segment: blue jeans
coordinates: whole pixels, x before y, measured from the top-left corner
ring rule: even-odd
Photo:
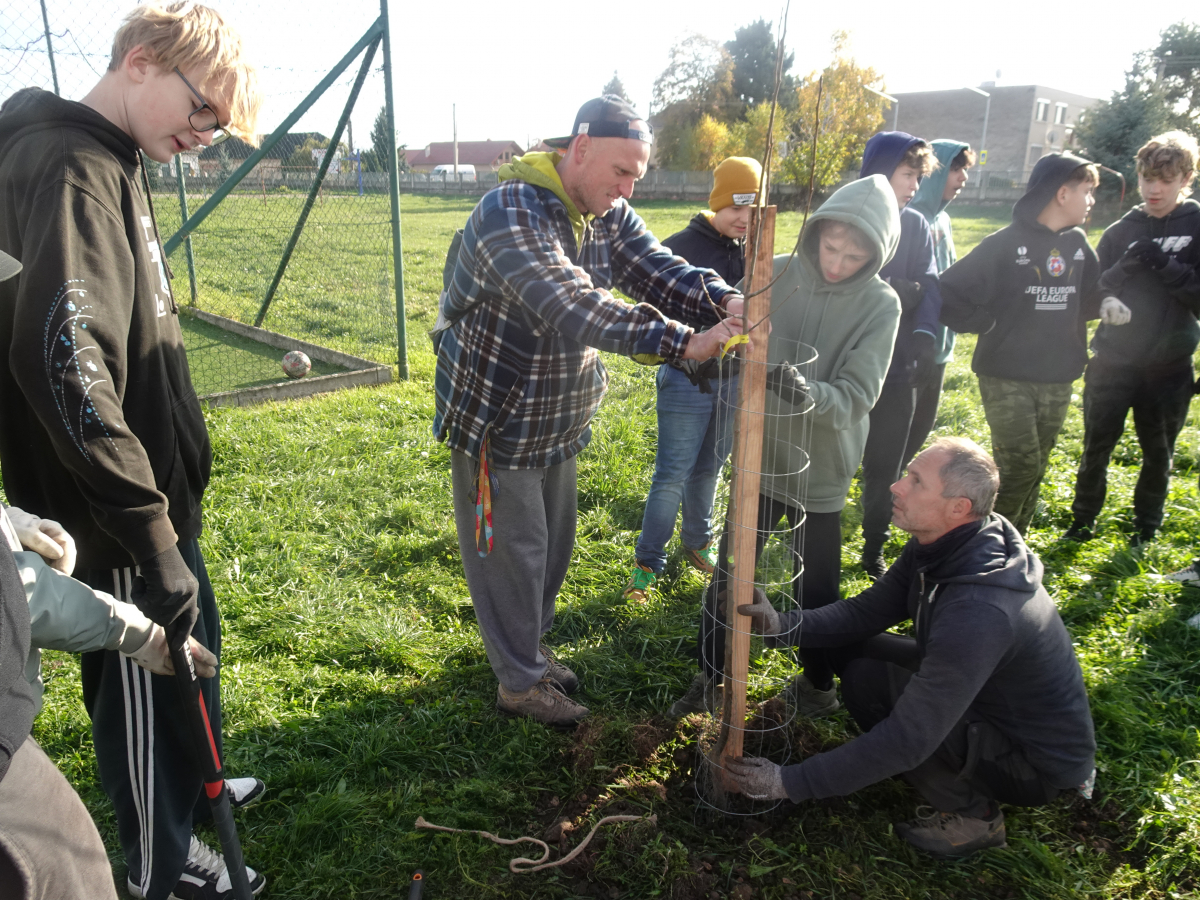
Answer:
[[[664,569],[667,559],[665,549],[670,540],[681,504],[683,512],[681,539],[685,547],[700,549],[712,539],[712,512],[717,478],[732,446],[733,405],[737,396],[737,377],[712,381],[714,394],[701,393],[681,371],[664,364],[657,373],[657,407],[658,439],[653,482],[646,500],[642,529],[635,551],[637,561],[658,574]]]

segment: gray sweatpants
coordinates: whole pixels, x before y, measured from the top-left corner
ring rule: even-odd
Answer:
[[[451,469],[455,519],[464,570],[484,646],[495,675],[508,692],[525,692],[544,676],[547,662],[538,649],[542,637],[553,626],[555,601],[569,565],[576,528],[577,495],[575,458],[547,469],[493,469],[500,487],[492,493],[493,549],[485,558],[479,555],[475,542],[476,460],[459,451],[451,451]],[[486,547],[481,528],[480,541]]]
[[[113,875],[103,842],[86,808],[72,787],[34,740],[30,736],[15,753],[7,773],[0,783],[0,896],[7,900],[116,900]]]

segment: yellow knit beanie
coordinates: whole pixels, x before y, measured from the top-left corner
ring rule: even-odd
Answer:
[[[744,157],[729,157],[718,165],[714,173],[714,186],[709,197],[709,209],[715,212],[732,205],[749,205],[755,202],[760,183],[762,171],[760,163],[756,159]]]

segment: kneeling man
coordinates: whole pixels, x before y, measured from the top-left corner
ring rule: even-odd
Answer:
[[[905,476],[893,486],[893,523],[913,535],[896,564],[871,588],[854,597],[804,612],[802,626],[797,612],[778,614],[762,594],[741,609],[772,644],[830,648],[846,705],[864,734],[836,748],[785,768],[756,757],[730,762],[730,771],[747,796],[802,800],[845,795],[894,775],[902,775],[934,810],[896,828],[913,845],[943,859],[1005,845],[1004,819],[998,803],[1037,807],[1074,788],[1089,796],[1094,777],[1095,738],[1086,690],[1067,630],[1041,582],[1043,566],[1010,523],[992,510],[999,484],[997,468],[986,452],[971,440],[943,437],[912,461]],[[913,638],[890,634],[887,628],[913,621]]]

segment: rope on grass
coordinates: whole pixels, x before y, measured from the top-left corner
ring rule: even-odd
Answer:
[[[424,818],[419,816],[414,824],[416,828],[452,833],[469,833],[483,837],[497,844],[509,846],[525,842],[536,844],[542,848],[543,854],[537,861],[523,857],[512,858],[509,862],[510,871],[517,874],[534,872],[544,869],[561,866],[571,861],[583,851],[599,828],[607,824],[623,822],[640,822],[644,821],[653,826],[657,825],[657,816],[652,814],[647,816],[613,815],[602,818],[573,850],[561,859],[551,862],[547,862],[551,851],[547,843],[539,839],[525,836],[515,839],[506,839],[481,830],[461,829],[441,826],[427,822]]]

